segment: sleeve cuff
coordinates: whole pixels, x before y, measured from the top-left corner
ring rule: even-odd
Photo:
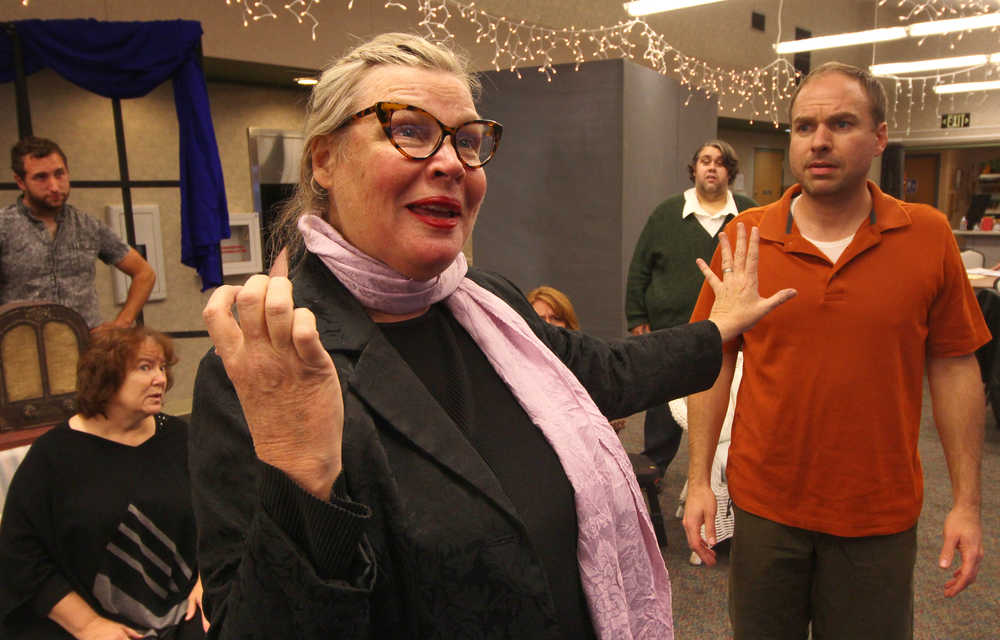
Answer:
[[[53,573],[50,577],[43,582],[32,601],[31,605],[36,614],[43,618],[47,617],[52,608],[67,595],[73,591],[72,587],[66,579],[61,575],[57,573]]]
[[[372,517],[368,506],[351,501],[347,494],[343,473],[334,484],[329,503],[308,494],[284,473],[275,467],[259,461],[260,467],[258,493],[262,508],[274,521],[306,554],[320,577],[326,579],[348,579],[367,522]]]

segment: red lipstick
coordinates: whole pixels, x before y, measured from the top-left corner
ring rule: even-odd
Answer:
[[[418,218],[427,225],[437,228],[448,229],[457,226],[461,219],[462,214],[461,203],[455,199],[442,196],[432,196],[434,197],[423,198],[407,204],[406,207]]]

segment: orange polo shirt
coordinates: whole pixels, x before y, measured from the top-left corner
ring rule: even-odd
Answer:
[[[800,192],[799,184],[789,189],[778,202],[741,213],[725,230],[735,247],[736,222],[760,227],[759,283],[762,297],[793,286],[799,294],[764,318],[739,339],[724,346],[729,351],[742,347],[745,365],[736,407],[727,470],[731,497],[741,509],[790,526],[848,537],[898,533],[916,524],[923,498],[922,471],[918,451],[923,377],[926,358],[968,355],[991,338],[962,264],[954,236],[944,215],[927,205],[905,203],[884,194],[870,181],[873,213],[862,222],[849,246],[834,265],[800,233],[789,212],[792,197]],[[704,285],[691,320],[707,319],[715,296],[711,288]],[[712,262],[714,272],[722,272],[718,249]]]

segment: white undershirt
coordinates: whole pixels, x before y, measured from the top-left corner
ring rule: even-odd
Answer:
[[[802,237],[809,241],[827,257],[831,263],[835,264],[844,251],[850,244],[856,234],[853,233],[846,237],[835,241],[820,241],[810,237],[802,232]],[[790,212],[794,217],[794,213],[798,200],[798,196],[791,201]]]
[[[704,211],[697,197],[696,189],[691,187],[684,192],[685,204],[682,214],[682,219],[694,213],[699,223],[710,236],[714,237],[723,225],[727,215],[737,215],[738,211],[732,193],[727,190],[727,201],[725,206],[717,212],[711,213]]]

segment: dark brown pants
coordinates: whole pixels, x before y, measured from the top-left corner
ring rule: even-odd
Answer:
[[[782,525],[735,508],[735,531],[731,549],[730,612],[735,640],[806,640],[811,622],[813,640],[910,640],[913,636],[913,571],[916,554],[916,526],[899,534],[858,538],[845,538]]]

